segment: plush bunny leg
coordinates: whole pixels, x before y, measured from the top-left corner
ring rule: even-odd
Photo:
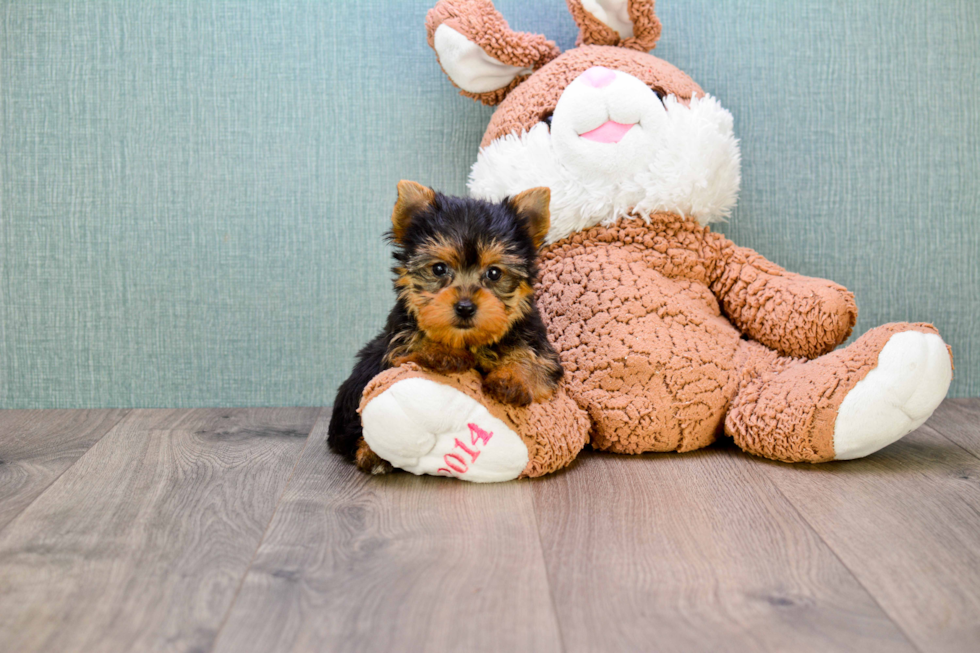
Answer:
[[[757,455],[786,462],[820,462],[858,458],[873,453],[919,427],[928,418],[946,395],[952,374],[951,354],[933,326],[926,324],[889,324],[871,330],[849,346],[812,360],[781,357],[758,343],[745,340],[739,350],[740,381],[725,423],[725,430],[742,449]]]
[[[475,372],[444,376],[427,372],[412,363],[380,373],[365,389],[360,408],[364,440],[376,454],[396,467],[417,474],[449,476],[475,482],[496,482],[543,475],[568,465],[587,442],[589,425],[587,416],[560,388],[551,400],[521,408],[497,403],[483,394],[479,375]]]

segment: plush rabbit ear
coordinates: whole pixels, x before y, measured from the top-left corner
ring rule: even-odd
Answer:
[[[655,0],[566,0],[569,10],[580,29],[577,44],[618,46],[645,52],[655,48],[661,32],[661,24],[654,11]]]
[[[555,43],[540,35],[512,31],[490,0],[442,0],[426,15],[428,42],[435,51],[441,66],[454,85],[461,89],[461,94],[492,106],[501,102],[508,93],[536,69],[558,56],[560,52]]]

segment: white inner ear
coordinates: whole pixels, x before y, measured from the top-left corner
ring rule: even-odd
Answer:
[[[628,0],[581,0],[583,9],[608,26],[615,30],[622,40],[634,36],[633,25],[628,12]]]
[[[465,91],[472,93],[484,93],[507,87],[518,75],[530,75],[534,69],[507,65],[489,55],[478,45],[472,42],[459,32],[442,23],[436,30],[434,37],[434,45],[439,57],[439,61],[447,74],[456,85]]]

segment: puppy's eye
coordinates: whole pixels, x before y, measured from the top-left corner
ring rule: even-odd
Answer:
[[[486,270],[485,276],[489,281],[494,282],[498,281],[502,276],[502,272],[500,268],[496,267],[491,267]]]
[[[432,266],[432,272],[436,277],[440,277],[445,276],[448,272],[448,266],[444,263],[439,262]]]

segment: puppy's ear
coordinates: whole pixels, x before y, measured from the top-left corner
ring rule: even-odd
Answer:
[[[426,22],[428,43],[436,52],[440,65],[453,84],[460,88],[461,94],[489,105],[495,105],[502,101],[509,92],[539,68],[561,54],[556,44],[542,35],[512,31],[490,0],[441,0],[427,13]]]
[[[661,32],[661,24],[655,13],[655,0],[566,0],[570,13],[580,29],[577,45],[596,45],[615,46],[647,52],[655,48]]]
[[[413,219],[419,212],[432,205],[435,199],[435,193],[432,189],[412,181],[402,180],[397,183],[398,198],[395,204],[392,215],[392,237],[395,243],[401,243]]]
[[[544,243],[550,228],[550,189],[546,187],[537,187],[523,191],[509,200],[509,204],[515,212],[527,219],[529,233],[534,243],[535,247],[540,248]]]

